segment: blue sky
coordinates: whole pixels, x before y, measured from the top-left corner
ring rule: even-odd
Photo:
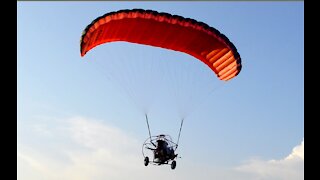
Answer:
[[[18,100],[18,149],[18,179],[129,179],[163,178],[176,179],[304,179],[304,2],[177,2],[106,2],[17,2],[18,72],[17,94]],[[126,43],[112,43],[96,47],[84,57],[80,57],[80,39],[82,31],[94,19],[108,12],[134,8],[150,9],[195,19],[219,30],[235,45],[242,59],[242,70],[238,76],[227,82],[220,82],[209,69],[191,56],[158,48]],[[149,116],[151,131],[155,135],[161,133],[170,134],[176,141],[181,118],[185,116],[178,152],[182,158],[177,160],[177,168],[173,171],[167,166],[144,166],[141,145],[148,136],[144,115],[147,111]]]

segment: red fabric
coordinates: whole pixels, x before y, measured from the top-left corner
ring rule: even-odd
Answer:
[[[165,13],[159,13],[154,11],[134,10],[127,10],[107,14],[98,18],[87,27],[81,39],[81,56],[83,56],[93,48],[101,44],[116,41],[123,41],[148,45],[169,49],[186,53],[193,56],[208,65],[216,74],[221,80],[228,80],[236,76],[241,71],[241,59],[232,43],[223,35],[222,35],[216,30],[204,24],[191,19],[187,19],[179,16],[175,16]]]

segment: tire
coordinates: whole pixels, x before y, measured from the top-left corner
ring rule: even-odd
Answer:
[[[176,165],[176,161],[172,161],[171,165],[171,169],[175,169]]]
[[[146,167],[149,163],[149,158],[147,157],[146,156],[144,160],[144,164]]]

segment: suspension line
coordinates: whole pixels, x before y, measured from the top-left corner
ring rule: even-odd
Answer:
[[[151,141],[151,134],[149,125],[148,121],[148,117],[147,114],[145,114],[146,120],[147,125],[150,139]]]
[[[180,137],[182,126],[183,126],[184,118],[182,118],[179,132],[178,139],[176,145],[177,143],[176,149],[177,149]]]

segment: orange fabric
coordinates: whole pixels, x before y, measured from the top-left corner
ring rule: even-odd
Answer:
[[[132,10],[124,10],[108,13],[94,20],[84,31],[81,40],[81,56],[83,56],[93,48],[101,44],[116,41],[123,41],[142,44],[159,47],[186,53],[193,56],[208,65],[220,79],[226,81],[236,76],[240,71],[242,67],[241,62],[241,58],[233,44],[223,35],[217,30],[201,22],[191,19],[165,13],[160,13],[155,11],[138,9],[134,9]]]

